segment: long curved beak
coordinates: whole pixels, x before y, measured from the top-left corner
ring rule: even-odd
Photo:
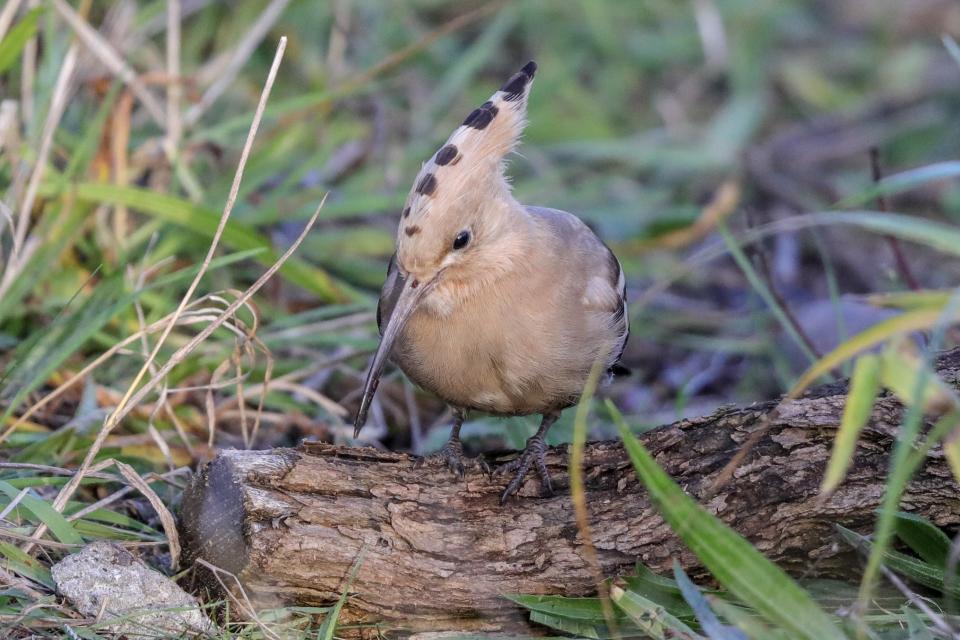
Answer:
[[[366,377],[360,406],[354,422],[354,439],[358,436],[367,419],[371,403],[381,377],[382,372],[396,339],[401,333],[421,300],[436,281],[436,276],[428,283],[419,282],[414,278],[409,278],[402,284],[402,288],[395,305],[382,334],[381,340],[369,366]]]

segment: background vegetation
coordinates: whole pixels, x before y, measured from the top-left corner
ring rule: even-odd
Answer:
[[[471,109],[529,58],[540,66],[530,103],[530,127],[510,170],[520,201],[566,209],[586,218],[620,255],[628,276],[632,335],[624,361],[636,373],[605,392],[623,413],[622,436],[727,403],[773,398],[795,386],[849,371],[856,349],[910,334],[921,352],[893,348],[857,366],[862,409],[884,385],[916,408],[904,426],[860,601],[856,590],[835,585],[815,604],[810,585],[783,587],[781,602],[757,602],[740,585],[773,570],[745,545],[741,573],[704,561],[727,591],[704,598],[680,571],[672,581],[643,575],[613,594],[621,618],[656,638],[671,633],[717,637],[770,637],[799,619],[863,637],[944,637],[959,628],[943,599],[953,581],[941,531],[911,548],[912,573],[885,555],[895,533],[912,530],[896,510],[916,437],[932,447],[955,431],[955,409],[926,437],[918,426],[933,385],[952,409],[953,393],[925,371],[931,351],[956,344],[950,329],[960,250],[960,99],[960,6],[950,0],[546,2],[204,1],[7,0],[0,12],[0,532],[0,619],[16,635],[95,637],[97,628],[55,598],[48,566],[76,545],[99,537],[129,541],[159,566],[170,566],[165,526],[191,468],[221,447],[283,447],[307,437],[346,442],[367,355],[376,343],[372,310],[392,246],[397,214],[417,169]],[[423,454],[444,442],[448,418],[439,404],[395,373],[383,383],[364,441]],[[185,298],[210,249],[280,35],[288,42],[222,238],[194,294]],[[610,631],[599,602],[522,600],[538,623],[593,638]],[[530,420],[491,421],[478,417],[464,431],[478,451],[520,446],[534,427]],[[279,273],[247,301],[242,294],[291,246],[324,196],[318,222]],[[919,591],[870,590],[884,559]],[[590,423],[592,437],[616,437],[619,414],[600,409]],[[652,489],[671,495],[669,482],[635,449],[638,471]],[[708,543],[734,535],[686,504]],[[323,618],[300,612],[278,627],[314,635]],[[570,411],[552,438],[572,439],[576,421]],[[843,436],[850,446],[863,416],[850,412]],[[268,632],[254,625],[232,629],[252,636]],[[829,482],[843,479],[839,461]]]

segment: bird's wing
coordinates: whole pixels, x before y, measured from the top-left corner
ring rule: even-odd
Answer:
[[[378,303],[376,316],[378,328],[381,334],[388,321],[392,314],[405,280],[400,273],[397,265],[396,254],[392,255],[388,264],[387,274]]]
[[[626,311],[626,283],[621,264],[610,248],[594,237],[599,245],[595,250],[600,249],[604,259],[593,263],[589,274],[583,301],[587,307],[610,315],[610,320],[618,336],[613,353],[614,357],[610,362],[609,371],[618,374],[629,374],[629,370],[619,365],[629,334],[629,319]],[[585,234],[595,235],[589,229],[585,228]]]
[[[613,286],[617,294],[618,301],[614,314],[615,321],[618,327],[622,327],[622,336],[619,342],[616,357],[609,368],[612,373],[626,375],[630,373],[629,369],[623,367],[620,363],[630,332],[626,303],[626,285],[625,276],[620,262],[611,249],[604,244],[609,254],[608,265],[608,280]]]
[[[613,253],[582,220],[572,214],[558,210],[539,207],[527,206],[526,211],[547,221],[554,231],[566,239],[565,244],[571,254],[567,259],[576,261],[578,277],[584,277],[582,302],[586,308],[609,317],[611,325],[615,330],[617,337],[609,367],[613,373],[628,373],[629,371],[618,364],[629,335],[629,321],[626,308],[626,281],[620,262]]]

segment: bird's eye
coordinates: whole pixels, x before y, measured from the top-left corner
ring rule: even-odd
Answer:
[[[469,243],[471,236],[469,231],[465,230],[459,232],[455,238],[453,244],[453,250],[459,250],[465,247]]]

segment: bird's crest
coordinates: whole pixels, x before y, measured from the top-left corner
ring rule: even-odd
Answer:
[[[436,153],[425,163],[414,182],[401,216],[400,225],[403,235],[413,236],[420,232],[432,209],[451,206],[464,207],[477,206],[484,199],[501,190],[510,192],[503,172],[505,156],[516,147],[526,123],[527,101],[537,66],[532,60],[506,81],[501,88],[479,107],[473,110]]]

